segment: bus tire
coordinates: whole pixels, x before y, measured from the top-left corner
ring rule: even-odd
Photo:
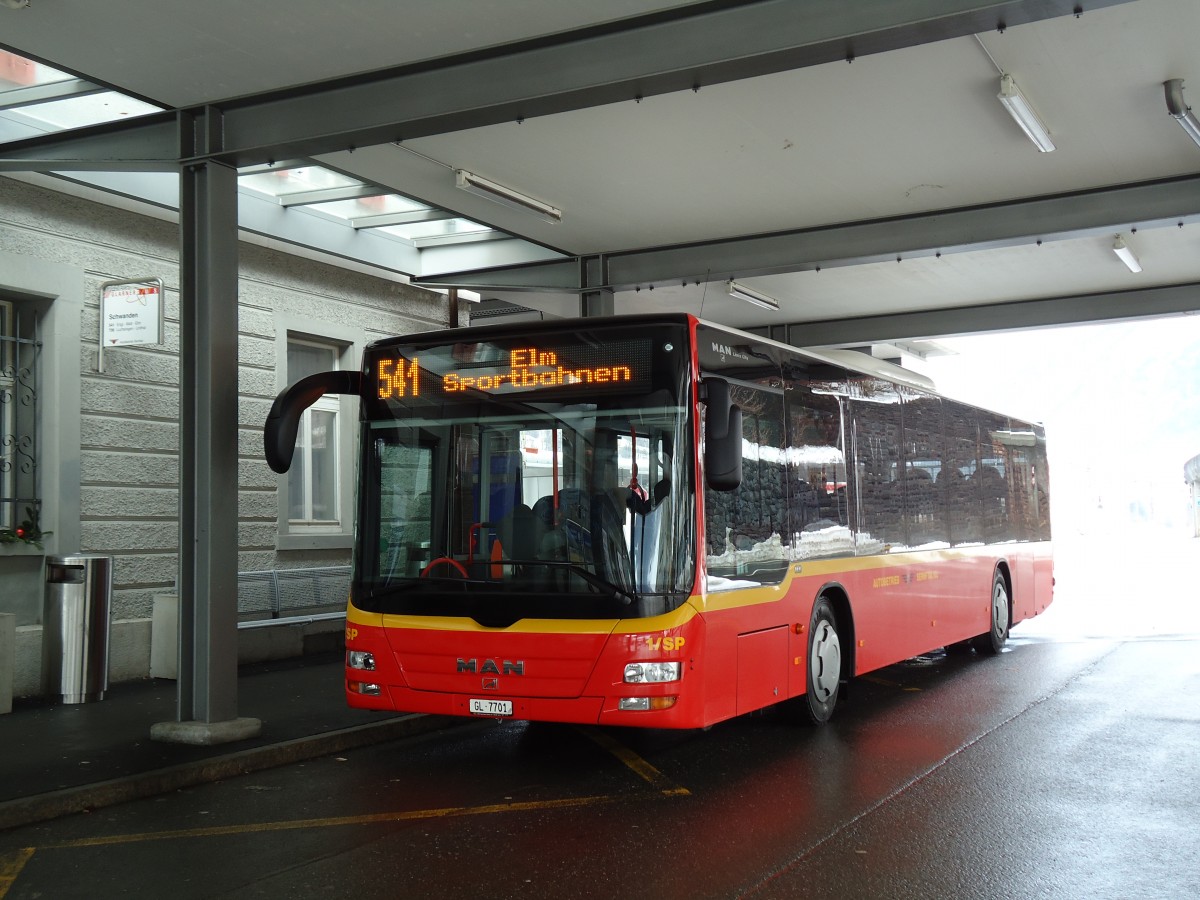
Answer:
[[[1010,618],[1010,599],[1007,583],[1002,572],[998,568],[994,573],[990,598],[990,626],[989,631],[979,635],[971,641],[978,654],[995,655],[1000,653],[1007,641]]]
[[[838,701],[842,675],[842,652],[836,617],[832,605],[825,597],[820,597],[814,605],[808,631],[806,674],[806,690],[802,702],[802,709],[808,722],[814,725],[822,725],[830,720]]]

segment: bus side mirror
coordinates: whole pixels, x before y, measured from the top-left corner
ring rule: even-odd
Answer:
[[[728,382],[721,378],[709,376],[701,381],[701,401],[706,404],[704,461],[706,482],[712,490],[725,492],[734,490],[740,485],[742,477],[742,410],[731,402]]]
[[[302,379],[279,394],[273,404],[264,425],[264,452],[267,463],[273,471],[282,474],[289,470],[294,452],[300,418],[306,410],[325,394],[360,394],[361,373],[354,371],[332,371],[312,375]]]

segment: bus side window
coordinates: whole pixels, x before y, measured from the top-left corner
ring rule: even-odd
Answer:
[[[708,561],[711,573],[762,583],[778,583],[786,571],[787,560],[785,548],[789,539],[788,492],[783,433],[783,399],[781,393],[737,385],[731,387],[732,400],[742,411],[742,477],[740,485],[732,491],[718,491],[706,486],[704,495]]]
[[[974,477],[979,465],[979,426],[974,410],[964,404],[946,399],[943,403],[945,414],[945,447],[943,464],[938,477],[938,485],[942,491],[947,510],[949,539],[952,544],[976,543],[983,541],[983,518],[979,479]]]
[[[802,380],[797,379],[791,386],[788,396],[788,442],[787,447],[789,528],[798,553],[806,533],[824,531],[848,524],[846,497],[846,471],[844,454],[841,446],[842,424],[841,404],[835,396],[816,393]]]
[[[900,403],[856,400],[851,402],[859,518],[855,525],[856,545],[860,554],[877,553],[891,546],[900,546],[906,543],[903,504]],[[873,391],[868,386],[862,393],[870,397]],[[889,389],[874,392],[884,396],[890,393]]]
[[[944,452],[944,437],[941,398],[921,393],[906,396],[903,406],[904,434],[904,505],[908,545],[915,546],[946,542],[948,537],[943,496],[936,479],[940,474]]]

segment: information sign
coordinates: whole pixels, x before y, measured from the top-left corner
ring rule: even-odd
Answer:
[[[162,343],[164,310],[162,279],[142,279],[105,282],[101,287],[100,310],[100,349],[98,359],[98,371],[103,372],[103,356],[105,348]]]

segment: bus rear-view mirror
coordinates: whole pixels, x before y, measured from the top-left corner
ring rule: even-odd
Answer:
[[[728,381],[724,379],[711,376],[703,379],[701,399],[706,405],[704,437],[704,462],[706,482],[711,489],[718,491],[733,491],[740,485],[742,474],[742,410],[731,401]]]

